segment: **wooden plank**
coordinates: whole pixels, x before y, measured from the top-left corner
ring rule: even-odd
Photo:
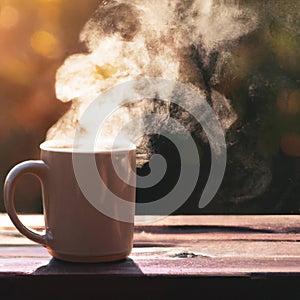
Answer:
[[[102,264],[84,264],[68,263],[53,259],[42,247],[36,246],[29,246],[5,249],[10,253],[3,252],[0,248],[0,276],[7,274],[31,274],[35,275],[48,274],[101,274],[130,275],[134,276],[139,275],[155,276],[160,275],[179,275],[192,276],[196,275],[209,276],[216,276],[220,275],[229,276],[248,276],[260,274],[273,273],[279,274],[300,273],[300,257],[299,253],[288,256],[283,254],[282,250],[292,249],[287,245],[279,245],[276,250],[271,248],[268,255],[261,254],[256,256],[252,249],[258,246],[257,250],[265,251],[265,247],[270,245],[253,245],[248,244],[240,246],[234,245],[229,245],[224,251],[224,245],[216,243],[210,247],[213,248],[214,252],[207,248],[202,250],[201,246],[162,249],[158,248],[134,248],[132,253],[126,261]],[[235,251],[245,247],[247,249],[237,256]],[[274,257],[271,251],[275,251]]]
[[[247,240],[256,241],[281,241],[300,242],[300,234],[294,234],[290,233],[286,234],[282,233],[274,233],[270,234],[266,233],[246,232],[241,233],[232,231],[223,232],[211,231],[202,231],[200,228],[197,232],[195,229],[191,230],[187,228],[183,229],[176,229],[167,227],[164,231],[158,230],[154,227],[141,230],[138,228],[135,229],[134,237],[135,245],[141,247],[149,245],[153,247],[156,246],[172,246],[189,243],[191,242],[191,236],[195,242],[200,241],[204,241],[208,242],[213,241],[243,241]],[[0,229],[0,246],[23,245],[35,245],[35,243],[23,236],[15,229]]]
[[[21,236],[9,221],[7,216],[3,215],[0,218],[0,278],[19,274],[46,275],[88,274],[111,276],[223,276],[240,276],[245,277],[279,274],[300,276],[300,233],[297,232],[299,216],[172,216],[153,224],[139,225],[135,226],[134,247],[129,259],[119,262],[100,264],[78,264],[63,262],[51,258],[46,249]],[[37,229],[42,229],[42,216],[26,216],[23,221]]]
[[[219,228],[226,227],[231,229],[236,228],[237,230],[250,229],[263,231],[300,233],[300,215],[204,215],[190,216],[187,215],[183,216],[172,216],[162,217],[157,220],[158,216],[136,216],[135,221],[137,226],[141,228],[171,226],[173,227],[178,226],[184,227],[185,226],[194,227],[201,226],[204,228],[208,228],[212,227]],[[44,224],[44,219],[43,215],[20,215],[20,219],[26,226],[30,226],[34,228],[43,228]],[[9,218],[6,214],[0,214],[0,228],[10,228],[14,227]],[[151,222],[151,220],[156,220],[155,222]]]
[[[159,234],[151,238],[152,244],[149,242],[146,243],[137,237],[131,258],[139,267],[140,271],[144,274],[184,274],[188,275],[197,274],[238,274],[243,275],[250,274],[254,272],[258,273],[275,272],[279,273],[284,272],[300,272],[300,248],[298,242],[288,241],[284,242],[280,241],[248,240],[215,240],[199,239],[194,235],[189,234],[189,239],[177,238],[173,234],[171,242],[168,234]],[[37,246],[2,246],[0,249],[0,273],[14,272],[33,273],[39,268],[48,265],[51,257],[43,247]],[[132,268],[132,274],[136,274],[136,268]],[[52,267],[48,272],[53,273]],[[125,271],[121,267],[120,272]],[[83,271],[85,267],[79,270]]]

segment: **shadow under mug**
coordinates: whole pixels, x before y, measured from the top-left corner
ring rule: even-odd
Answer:
[[[55,258],[73,262],[104,262],[124,259],[130,254],[133,245],[134,209],[130,213],[131,222],[125,222],[107,216],[93,206],[84,196],[79,186],[73,168],[72,155],[73,149],[50,147],[51,143],[47,142],[41,145],[41,160],[23,162],[15,166],[8,174],[4,186],[4,200],[7,213],[16,227],[23,235],[47,248],[48,252]],[[108,189],[123,200],[135,203],[135,156],[136,152],[134,147],[129,148],[96,151],[92,153],[82,152],[75,154],[81,156],[94,155],[98,172]],[[16,212],[14,202],[14,193],[17,182],[25,174],[33,174],[40,180],[42,189],[45,225],[45,234],[41,235],[29,229],[22,224]],[[102,202],[109,201],[110,194],[102,190],[100,195],[96,195]],[[125,182],[119,177],[115,169],[116,160],[119,171],[131,178]],[[112,160],[112,153],[116,159]],[[133,186],[127,182],[134,183]],[[116,207],[116,211],[120,208]]]

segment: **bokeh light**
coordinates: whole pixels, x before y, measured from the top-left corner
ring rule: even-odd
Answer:
[[[296,115],[300,113],[300,91],[299,89],[289,92],[285,91],[279,94],[279,96],[277,104],[279,109],[282,113],[292,115]]]
[[[104,3],[109,1],[101,0],[0,0],[0,212],[4,210],[2,191],[4,179],[9,170],[20,161],[39,158],[39,144],[44,140],[47,130],[69,109],[69,104],[63,104],[55,98],[55,79],[56,71],[70,54],[86,52],[86,47],[78,41],[79,33],[100,2]],[[278,173],[276,178],[272,184],[281,188],[283,200],[288,190],[286,186],[291,175],[290,170],[295,166],[294,161],[298,161],[297,176],[294,182],[299,181],[300,135],[300,29],[298,9],[293,10],[289,7],[300,7],[300,2],[296,0],[263,1],[274,17],[266,18],[257,30],[224,49],[224,61],[213,66],[223,76],[219,78],[212,73],[205,71],[204,85],[210,84],[211,90],[215,90],[230,100],[239,118],[233,135],[227,137],[232,147],[232,153],[238,153],[240,145],[255,151],[277,166],[271,170]],[[17,208],[22,212],[41,212],[39,185],[23,180],[18,187],[16,199],[20,199]],[[94,67],[96,79],[105,80],[117,73],[118,69],[112,63]],[[223,3],[234,3],[257,6],[260,1],[224,1],[214,0]],[[190,64],[189,49],[184,49],[185,56],[183,63]],[[293,204],[293,209],[299,212],[299,192]],[[244,206],[256,212],[256,207],[249,202]],[[273,209],[274,203],[270,200],[266,209]],[[210,62],[205,60],[201,68],[207,68]],[[214,53],[209,59],[214,59],[219,53]],[[269,199],[278,197],[273,197],[270,192]],[[208,4],[215,1],[207,0]],[[241,167],[239,163],[233,166]],[[237,170],[237,177],[241,177]]]
[[[18,24],[19,18],[19,14],[18,10],[15,7],[8,5],[3,7],[2,8],[0,12],[0,28],[9,29],[13,27]]]
[[[47,58],[51,59],[56,58],[60,56],[60,47],[59,42],[56,37],[52,34],[48,32],[43,30],[39,30],[32,35],[31,39],[31,43],[30,43],[33,50],[37,53]]]
[[[0,0],[0,146],[0,212],[4,210],[2,194],[3,181],[8,171],[17,163],[24,160],[39,158],[39,145],[44,139],[47,131],[68,108],[68,105],[63,105],[56,100],[54,87],[56,71],[65,58],[69,55],[69,51],[81,51],[82,46],[78,41],[79,32],[98,4],[98,0]],[[41,211],[40,192],[39,184],[30,178],[21,181],[18,187],[16,197],[18,210],[22,212],[36,212]]]
[[[294,157],[300,157],[300,135],[292,134],[288,134],[284,136],[281,141],[281,145],[283,152],[287,155]]]

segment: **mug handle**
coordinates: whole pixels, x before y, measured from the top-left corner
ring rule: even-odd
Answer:
[[[48,239],[47,234],[43,235],[34,232],[26,227],[20,220],[16,212],[15,206],[14,199],[15,188],[19,179],[26,174],[31,174],[35,176],[39,179],[42,187],[42,191],[44,190],[43,181],[47,172],[49,168],[43,161],[39,160],[33,161],[26,161],[19,164],[14,167],[8,174],[5,181],[4,186],[4,201],[5,207],[9,216],[11,220],[15,226],[23,235],[45,247],[46,247],[48,243]]]

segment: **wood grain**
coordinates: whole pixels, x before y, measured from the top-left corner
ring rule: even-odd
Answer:
[[[6,215],[1,215],[0,220],[0,276],[11,274],[64,274],[73,273],[135,275],[184,275],[188,276],[199,275],[228,275],[251,276],[251,274],[286,273],[300,274],[300,247],[299,216],[172,216],[154,223],[135,226],[134,247],[129,259],[121,262],[109,264],[72,264],[53,259],[44,248],[32,242],[20,235],[10,222]],[[27,216],[22,218],[26,224],[38,230],[43,228],[43,216]]]

